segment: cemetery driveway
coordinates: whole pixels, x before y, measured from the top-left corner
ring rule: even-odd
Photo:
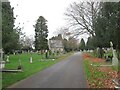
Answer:
[[[86,88],[88,87],[86,78],[84,72],[83,63],[82,54],[79,52],[69,57],[46,69],[31,76],[13,85],[7,88]]]

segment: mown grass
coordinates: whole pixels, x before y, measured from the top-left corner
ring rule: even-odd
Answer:
[[[96,66],[90,66],[91,64],[89,60],[84,60],[84,67],[86,75],[89,81],[90,80],[91,81],[95,78],[99,78],[97,77],[101,78],[105,78],[105,73],[100,71],[98,71]],[[93,64],[95,65],[99,65],[101,64],[95,63]]]
[[[43,57],[41,55],[37,54],[34,53],[33,55],[32,53],[33,61],[33,63],[31,64],[29,63],[29,59],[31,55],[31,54],[27,54],[15,55],[10,55],[10,63],[7,63],[5,67],[7,69],[17,69],[17,68],[19,64],[19,57],[20,57],[23,68],[23,72],[11,73],[2,73],[2,88],[5,88],[19,81],[28,77],[29,76],[33,75],[33,74],[38,72],[58,62],[68,56],[72,54],[71,53],[65,54],[61,56],[53,61],[48,59],[47,61],[42,61],[41,63],[40,59]]]
[[[89,65],[92,63],[88,60],[84,60],[84,67],[87,79],[90,85],[89,84],[90,88],[96,87],[97,88],[103,88],[104,87],[101,81],[100,80],[100,79],[104,79],[109,77],[106,77],[107,73],[99,71],[98,69],[99,65],[98,67]],[[93,65],[97,65],[99,64],[95,64]],[[94,87],[94,85],[95,85],[95,86]]]
[[[105,81],[110,80],[111,77],[108,72],[101,71],[100,68],[101,66],[99,65],[112,65],[112,63],[110,62],[94,62],[91,60],[89,60],[85,59],[84,61],[84,65],[86,76],[88,80],[90,88],[102,88],[106,87],[105,84],[106,86],[106,82],[103,81],[107,80]],[[118,71],[120,71],[120,64],[118,64],[119,66],[118,67],[114,66],[111,66],[111,70]],[[88,53],[92,58],[96,58],[97,57],[95,53],[93,52],[89,53]],[[112,56],[112,52],[106,52],[108,53],[104,53],[104,57],[103,57],[105,60],[105,56]]]
[[[89,68],[89,61],[88,60],[84,60],[84,68],[86,75],[89,80],[91,79],[91,72]]]

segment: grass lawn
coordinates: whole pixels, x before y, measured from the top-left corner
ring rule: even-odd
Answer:
[[[84,61],[84,67],[87,79],[89,86],[89,88],[114,88],[114,84],[112,80],[116,78],[117,76],[117,72],[118,68],[114,66],[109,67],[107,66],[99,66],[102,65],[108,65],[110,64],[111,66],[111,63],[105,62],[104,59],[97,58],[91,55],[92,54],[85,53],[84,55],[83,53]],[[91,65],[92,64],[94,65]]]
[[[103,82],[111,77],[109,77],[109,75],[108,77],[106,72],[103,72],[98,69],[100,68],[98,67],[91,66],[89,60],[84,60],[84,67],[87,79],[88,80],[89,88],[105,88],[105,84]],[[98,64],[93,64],[96,65]]]
[[[60,56],[53,61],[52,60],[46,61],[44,61],[40,62],[41,57],[42,59],[41,55],[37,54],[32,54],[33,60],[33,63],[31,64],[29,63],[29,59],[31,55],[31,54],[21,54],[20,56],[18,55],[10,55],[10,63],[7,63],[5,67],[7,69],[17,69],[17,68],[19,64],[18,59],[19,61],[19,57],[20,57],[23,68],[23,72],[11,73],[2,73],[2,88],[5,88],[17,82],[18,81],[19,81],[26,78],[27,77],[44,69],[58,62],[68,56],[72,54],[70,53],[66,53],[68,54],[65,54],[61,56]]]

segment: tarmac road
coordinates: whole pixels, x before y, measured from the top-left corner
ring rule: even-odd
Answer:
[[[13,85],[7,88],[86,88],[88,87],[86,78],[84,72],[83,63],[82,54],[79,52],[69,57],[46,69],[31,76]]]

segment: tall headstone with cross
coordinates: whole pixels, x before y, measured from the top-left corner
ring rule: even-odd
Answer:
[[[110,42],[111,49],[113,54],[112,63],[113,66],[118,66],[118,58],[117,58],[115,50],[113,48],[113,44],[114,43]]]

